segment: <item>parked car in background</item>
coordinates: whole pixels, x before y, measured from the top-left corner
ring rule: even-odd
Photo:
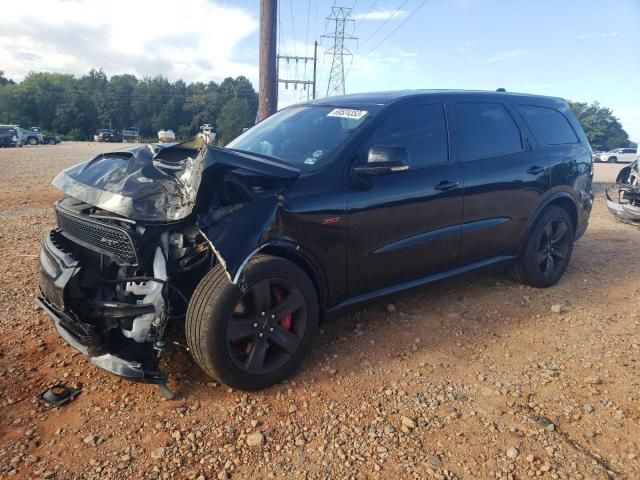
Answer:
[[[599,154],[594,160],[598,162],[616,163],[621,162],[627,163],[635,160],[637,153],[637,148],[625,147],[627,148],[619,148],[613,149],[608,152],[604,152]]]
[[[19,126],[20,132],[21,140],[23,144],[36,145],[42,143],[42,136],[41,132],[37,131],[24,129]]]
[[[112,129],[100,129],[94,137],[94,141],[101,142],[120,143],[124,142],[122,137],[121,134]]]
[[[28,130],[35,133],[38,143],[39,144],[45,143],[44,142],[43,138],[44,136],[40,128],[41,127],[32,127]]]
[[[17,125],[7,124],[0,124],[0,128],[11,129],[13,129],[15,133],[17,139],[16,144],[16,146],[22,147],[24,143],[22,133],[23,129]]]
[[[128,142],[132,142],[136,143],[139,142],[139,128],[135,127],[134,127],[123,128],[122,133],[123,141]]]
[[[205,373],[237,389],[256,390],[283,380],[295,370],[309,351],[323,317],[370,299],[491,265],[510,265],[516,281],[538,288],[550,287],[562,277],[570,261],[574,242],[586,231],[593,202],[591,147],[566,100],[532,95],[489,92],[403,91],[324,98],[283,109],[246,131],[222,149],[206,143],[204,138],[169,146],[139,146],[102,155],[64,170],[51,183],[66,195],[55,206],[57,226],[45,236],[40,256],[40,302],[62,337],[99,367],[133,380],[163,384],[167,378],[158,363],[170,322],[184,331],[191,354]]]
[[[58,135],[43,135],[43,139],[42,143],[44,144],[55,145],[61,142],[61,137]]]
[[[176,137],[174,131],[170,129],[162,129],[158,131],[158,139],[160,143],[172,143],[176,141]]]
[[[16,147],[19,145],[19,141],[16,130],[15,128],[9,127],[0,126],[0,147]]]

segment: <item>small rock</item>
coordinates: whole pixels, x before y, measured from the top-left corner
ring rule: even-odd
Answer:
[[[508,458],[513,459],[517,458],[517,457],[519,454],[518,450],[516,448],[512,447],[507,450],[506,454]]]
[[[227,470],[223,470],[217,475],[217,479],[220,480],[229,480],[231,477],[228,471]]]
[[[165,455],[165,448],[163,447],[158,447],[151,452],[151,457],[156,460],[162,459]]]
[[[427,458],[433,467],[437,467],[438,468],[443,466],[443,462],[438,455],[431,454],[433,455],[427,455]]]
[[[406,416],[402,416],[401,419],[402,425],[410,429],[415,429],[417,425],[416,424],[415,420],[411,418]]]
[[[562,305],[560,304],[555,304],[551,306],[551,311],[554,313],[561,313],[562,309]]]
[[[263,434],[259,432],[255,432],[247,436],[246,441],[247,445],[250,447],[255,447],[264,444],[265,440],[265,439]]]
[[[89,435],[83,439],[83,443],[88,444],[86,445],[91,445],[95,446],[96,445],[98,440],[98,436],[94,435]]]
[[[584,383],[590,385],[597,385],[601,383],[601,379],[597,377],[593,376],[591,377],[587,377],[584,379]]]
[[[396,307],[393,303],[389,303],[386,308],[389,313],[395,313],[396,311]]]

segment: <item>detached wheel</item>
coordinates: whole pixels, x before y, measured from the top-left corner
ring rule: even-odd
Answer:
[[[309,350],[318,327],[319,309],[316,291],[312,282],[303,270],[285,259],[258,254],[247,265],[244,272],[246,291],[242,291],[230,282],[223,268],[217,264],[201,281],[194,292],[188,308],[185,327],[187,341],[196,362],[208,375],[234,388],[245,390],[258,390],[281,381],[289,376],[301,363]]]
[[[530,236],[521,255],[514,266],[512,272],[515,279],[520,282],[534,287],[545,288],[554,284],[563,276],[571,257],[574,239],[574,232],[572,220],[566,210],[555,206],[549,206],[541,214],[531,231]]]

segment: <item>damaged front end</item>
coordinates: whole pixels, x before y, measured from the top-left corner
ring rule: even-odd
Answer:
[[[181,322],[185,315],[191,293],[204,274],[217,262],[226,263],[206,234],[225,218],[235,212],[268,197],[270,204],[287,179],[295,178],[298,173],[296,169],[269,159],[204,145],[195,141],[162,148],[147,146],[99,155],[93,159],[70,168],[59,174],[51,183],[65,193],[65,197],[54,205],[58,225],[45,236],[40,254],[40,293],[38,302],[51,317],[58,332],[72,346],[90,358],[91,363],[115,374],[137,381],[164,384],[168,377],[159,367],[159,357],[165,346],[165,333],[169,324]]]
[[[616,185],[612,188],[605,191],[607,206],[610,212],[623,222],[635,225],[640,225],[640,171],[638,159],[631,164],[623,168],[620,172],[616,180]]]

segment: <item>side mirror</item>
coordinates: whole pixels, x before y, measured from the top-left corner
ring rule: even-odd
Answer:
[[[369,149],[368,153],[367,164],[354,167],[354,172],[366,175],[382,175],[402,172],[409,169],[409,156],[407,151],[404,147],[390,146],[374,146]]]

